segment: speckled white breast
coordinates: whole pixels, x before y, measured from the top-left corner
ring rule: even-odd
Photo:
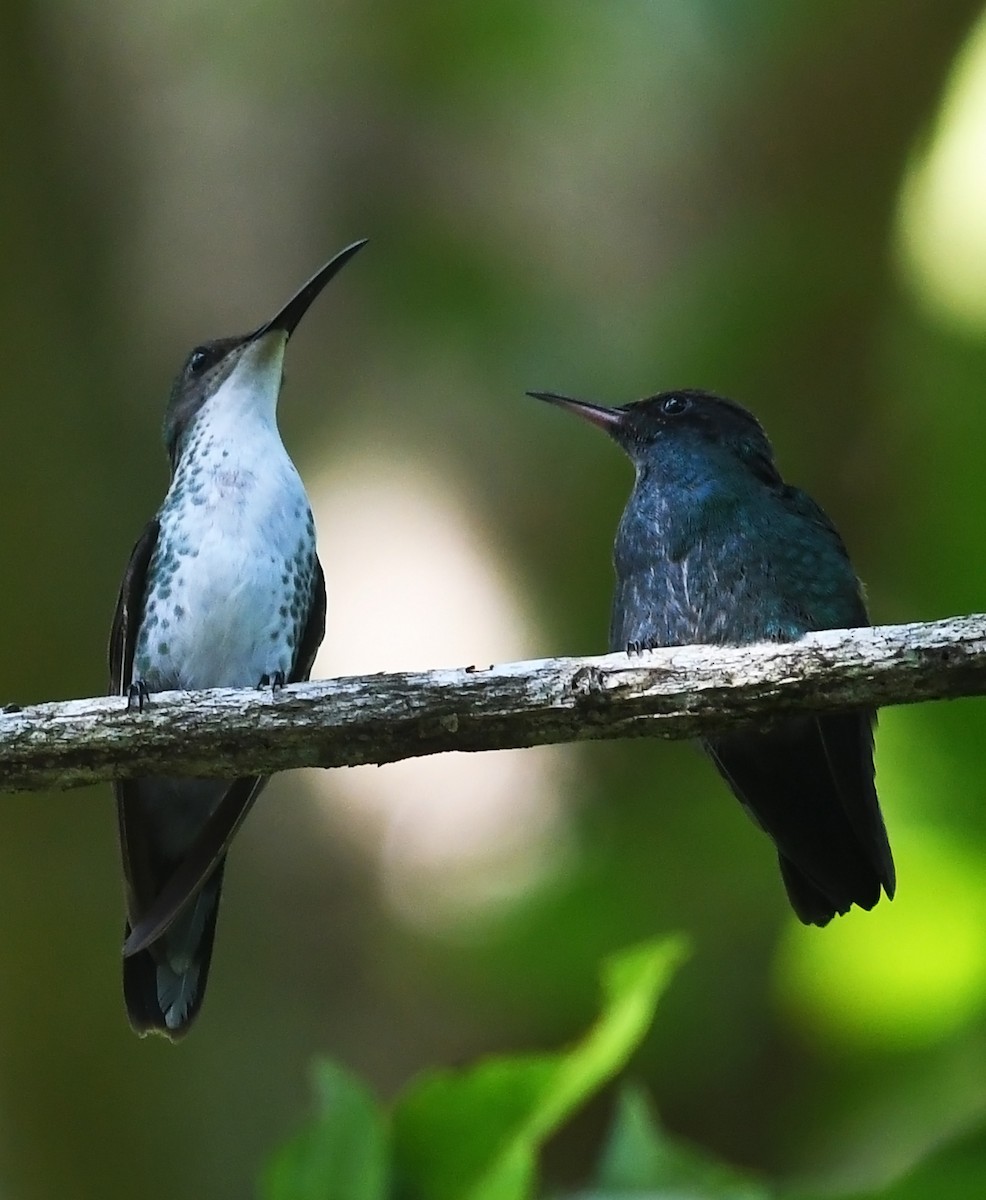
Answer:
[[[315,558],[314,526],[304,487],[272,424],[248,422],[234,430],[213,419],[194,429],[159,515],[161,533],[148,571],[148,586],[135,654],[134,677],[143,679],[149,689],[251,686],[279,671],[289,677],[312,599]]]

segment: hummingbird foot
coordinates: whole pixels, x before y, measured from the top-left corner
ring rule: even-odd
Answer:
[[[260,677],[256,690],[260,690],[269,687],[272,695],[276,694],[279,689],[283,688],[285,681],[285,675],[282,670],[278,670],[271,674],[266,673]]]
[[[149,691],[144,679],[139,679],[131,683],[127,693],[127,712],[132,711],[136,707],[138,712],[143,712],[146,703],[149,704]]]
[[[626,648],[627,655],[632,657],[639,656],[646,651],[654,648],[651,644],[638,640],[627,641]]]

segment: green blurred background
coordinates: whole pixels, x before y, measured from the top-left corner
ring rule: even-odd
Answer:
[[[167,486],[159,426],[171,377],[195,341],[256,326],[325,258],[359,235],[372,243],[319,300],[292,343],[280,424],[313,497],[330,594],[330,632],[315,674],[488,662],[605,649],[612,535],[630,483],[628,465],[605,439],[522,396],[526,387],[554,388],[616,404],[669,386],[704,386],[737,397],[765,420],[786,475],[818,496],[843,531],[880,622],[982,609],[986,346],[986,28],[980,3],[931,0],[677,0],[571,4],[556,0],[191,3],[7,3],[0,7],[0,183],[2,702],[90,695],[105,688],[104,645],[118,581],[133,541]],[[325,1051],[392,1096],[416,1069],[497,1050],[558,1046],[595,1011],[598,957],[646,934],[683,929],[695,944],[638,1066],[667,1125],[740,1164],[840,1187],[876,1186],[986,1116],[986,838],[982,702],[888,710],[879,733],[878,780],[898,864],[899,899],[821,930],[800,928],[788,910],[771,849],[693,749],[653,742],[559,748],[277,779],[242,832],[231,860],[208,999],[193,1035],[178,1048],[130,1034],[118,992],[121,895],[110,789],[2,798],[0,826],[0,1197],[245,1197],[268,1150],[305,1111],[310,1057]],[[549,1177],[578,1181],[608,1117],[601,1101],[550,1152]]]

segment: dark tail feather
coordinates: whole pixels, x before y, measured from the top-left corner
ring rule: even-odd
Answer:
[[[130,1024],[140,1035],[156,1031],[175,1041],[187,1033],[202,1004],[210,966],[225,862],[223,860],[206,884],[158,941],[123,960],[123,989]],[[128,923],[125,937],[130,935],[130,927]]]
[[[873,755],[876,712],[848,712],[831,714],[816,722],[816,730],[843,804],[843,809],[888,898],[893,899],[896,888],[895,866],[875,788]]]
[[[778,858],[782,879],[791,905],[799,919],[806,925],[826,926],[836,914],[832,901],[792,862],[779,852]],[[843,915],[844,910],[839,910],[837,915]]]
[[[752,817],[774,841],[778,851],[783,881],[796,914],[806,924],[824,925],[834,916],[846,913],[853,904],[870,910],[880,898],[881,888],[892,898],[895,883],[892,859],[873,783],[871,717],[865,713],[793,720],[768,733],[735,734],[716,739],[707,746],[719,770]]]

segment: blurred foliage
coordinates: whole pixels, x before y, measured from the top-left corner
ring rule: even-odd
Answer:
[[[607,964],[603,979],[605,1006],[600,1019],[585,1038],[563,1054],[494,1059],[463,1073],[431,1072],[413,1084],[398,1102],[393,1119],[394,1172],[400,1189],[423,1200],[498,1200],[530,1194],[538,1150],[575,1110],[623,1065],[650,1025],[654,1008],[683,952],[676,940],[626,952]]]
[[[318,1105],[317,1114],[301,1131],[279,1149],[266,1168],[262,1190],[263,1200],[383,1200],[389,1193],[390,1166],[384,1118],[366,1087],[335,1064],[323,1060],[316,1065],[315,1078]]]
[[[669,1137],[656,1123],[645,1093],[637,1086],[625,1085],[618,1098],[612,1128],[603,1152],[592,1192],[579,1194],[586,1200],[590,1198],[645,1197],[690,1197],[694,1200],[768,1200],[770,1193],[767,1187],[715,1161],[710,1157]]]
[[[317,1112],[314,1118],[275,1153],[265,1172],[261,1200],[529,1200],[543,1193],[537,1183],[538,1152],[544,1143],[622,1067],[646,1031],[656,1005],[682,955],[681,941],[673,939],[623,952],[604,966],[605,1010],[588,1036],[565,1052],[520,1058],[495,1057],[461,1071],[432,1071],[413,1081],[388,1116],[377,1106],[363,1083],[325,1060],[316,1069]],[[671,1136],[657,1124],[646,1094],[638,1085],[624,1084],[616,1099],[612,1122],[589,1188],[566,1194],[575,1200],[818,1200],[832,1194],[756,1179]],[[885,1188],[846,1200],[920,1200],[924,1197],[962,1200],[979,1194],[986,1169],[986,1124],[935,1151],[925,1162]]]
[[[0,316],[4,414],[0,481],[3,653],[0,703],[101,692],[106,631],[127,552],[167,485],[159,428],[170,377],[197,340],[252,327],[333,251],[359,235],[372,243],[312,312],[291,348],[281,427],[314,498],[331,600],[325,671],[391,636],[418,666],[600,650],[606,641],[612,535],[630,482],[617,450],[522,396],[540,386],[616,403],[672,386],[705,386],[736,397],[764,419],[786,476],[818,497],[844,534],[880,622],[982,608],[986,343],[969,222],[982,228],[975,76],[982,0],[635,1],[613,4],[258,1],[247,6],[9,1],[0,7]],[[130,1035],[118,992],[121,890],[109,791],[5,798],[0,806],[0,1196],[232,1200],[249,1192],[265,1151],[298,1124],[308,1062],[323,1053],[366,1082],[357,1094],[326,1072],[319,1086],[344,1089],[350,1127],[376,1145],[364,1117],[434,1067],[571,1041],[593,1012],[597,963],[620,946],[682,928],[694,947],[634,1065],[670,1136],[764,1178],[863,1197],[909,1176],[907,1197],[947,1195],[947,1178],[986,1179],[979,1138],[986,1107],[986,794],[981,751],[986,705],[972,700],[882,713],[877,776],[898,865],[898,899],[820,930],[799,928],[787,910],[773,855],[702,759],[687,747],[643,742],[528,752],[498,790],[482,790],[499,768],[489,755],[423,782],[381,769],[363,800],[354,773],[276,779],[231,855],[208,998],[199,1025],[179,1050]],[[606,1096],[591,1099],[543,1148],[544,1187],[569,1194],[614,1160]],[[427,533],[437,522],[473,566],[479,597]],[[965,265],[961,312],[946,279],[954,262]],[[480,600],[497,592],[497,635]]]
[[[395,1103],[387,1139],[383,1120],[362,1084],[331,1064],[321,1063],[317,1073],[319,1110],[314,1120],[275,1154],[266,1174],[262,1200],[382,1200],[394,1194],[408,1200],[524,1200],[534,1194],[538,1152],[544,1141],[625,1064],[649,1026],[657,1003],[684,951],[680,940],[672,939],[623,952],[604,966],[604,1008],[596,1024],[583,1039],[562,1053],[491,1059],[463,1071],[431,1071],[415,1081]],[[629,1092],[623,1099],[600,1173],[599,1183],[610,1190],[675,1184],[694,1174],[692,1161],[663,1153],[639,1094]],[[387,1162],[387,1140],[393,1163]]]

